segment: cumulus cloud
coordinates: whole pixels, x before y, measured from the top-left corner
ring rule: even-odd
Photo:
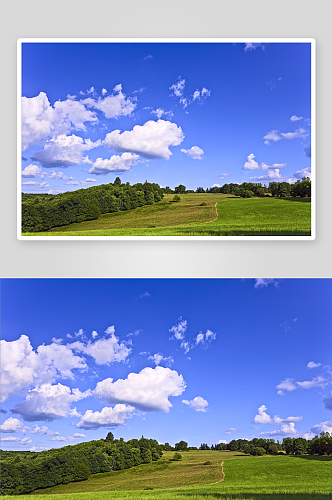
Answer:
[[[312,434],[318,435],[322,432],[327,432],[331,434],[332,436],[332,421],[327,421],[323,422],[314,426],[311,430],[314,433]]]
[[[106,330],[106,334],[111,336],[107,338],[102,338],[94,342],[88,341],[86,344],[79,341],[69,344],[70,348],[76,351],[82,352],[92,357],[98,365],[106,364],[108,365],[114,362],[124,362],[132,350],[125,341],[120,342],[118,337],[115,336],[114,331],[114,326]]]
[[[200,148],[198,146],[194,146],[189,149],[181,149],[181,152],[185,153],[188,156],[193,159],[196,159],[201,160],[204,153],[204,151]]]
[[[43,91],[38,96],[31,98],[22,97],[22,148],[24,152],[32,145],[40,144],[48,138],[63,134],[67,134],[71,129],[86,130],[85,123],[88,122],[96,123],[98,120],[94,113],[86,109],[82,103],[68,99],[65,101],[57,101],[52,108],[46,95]]]
[[[121,155],[114,155],[109,159],[97,158],[90,169],[89,168],[89,173],[97,175],[105,175],[109,173],[121,173],[132,170],[132,166],[136,164],[139,158],[137,154],[128,153],[124,153]]]
[[[2,388],[1,401],[5,403],[12,395],[16,394],[34,384],[39,384],[47,382],[51,383],[57,378],[74,378],[72,371],[74,369],[84,370],[87,366],[84,359],[74,355],[69,347],[53,343],[47,346],[42,345],[37,348],[37,352],[34,351],[27,336],[23,335],[17,340],[10,342],[1,339],[1,372]]]
[[[31,442],[33,441],[29,438],[28,437],[24,438],[12,437],[14,436],[9,436],[7,437],[1,437],[1,441],[6,443],[7,442],[15,442],[18,444],[22,444],[24,445],[33,443]]]
[[[253,153],[247,156],[247,161],[242,168],[242,169],[247,170],[260,170],[279,169],[285,167],[286,165],[285,163],[281,164],[275,163],[271,166],[268,165],[264,162],[260,163],[262,164],[260,165],[254,160],[255,156]]]
[[[184,109],[189,105],[193,103],[193,102],[197,102],[201,104],[206,100],[206,98],[210,96],[211,91],[203,87],[201,91],[197,89],[191,97],[184,97],[185,79],[181,79],[179,76],[177,82],[173,84],[169,89],[172,90],[172,94],[169,95],[180,98],[179,102],[181,103]]]
[[[34,434],[51,435],[59,435],[59,432],[54,432],[50,430],[47,426],[41,426],[35,425],[35,428],[30,432]]]
[[[45,182],[39,183],[41,182],[35,181],[25,181],[27,182],[22,182],[22,186],[32,186],[41,188],[45,188],[50,187],[49,183]]]
[[[36,165],[30,164],[22,171],[22,177],[27,178],[33,178],[41,176],[42,172],[42,169]]]
[[[168,412],[172,405],[168,398],[171,396],[179,396],[185,389],[186,385],[182,376],[174,370],[158,366],[155,368],[146,367],[140,373],[130,373],[126,379],[118,379],[115,383],[111,377],[98,383],[93,393],[96,398],[105,400],[109,404],[127,404],[144,411],[161,411]]]
[[[268,432],[262,432],[261,435],[266,437],[268,438],[281,437],[285,437],[290,435],[294,435],[298,434],[298,432],[295,428],[295,423],[291,422],[287,424],[282,424],[280,429],[274,431]]]
[[[307,368],[311,369],[314,368],[321,366],[321,363],[316,363],[313,361],[309,362],[308,361]]]
[[[231,176],[231,174],[224,173],[222,174],[221,174],[217,177],[221,179],[226,179]]]
[[[294,381],[294,379],[287,378],[278,385],[276,386],[279,395],[284,395],[285,390],[286,391],[290,392],[299,388],[304,389],[309,389],[317,387],[325,388],[330,381],[321,376],[318,376],[313,379],[309,381],[305,381],[301,382],[297,381]]]
[[[174,362],[173,358],[171,356],[167,357],[163,356],[163,354],[161,353],[157,353],[153,355],[151,355],[147,358],[151,360],[157,365],[155,366],[157,366],[162,362],[169,366]]]
[[[62,172],[58,172],[52,171],[52,173],[48,175],[49,180],[50,179],[65,180],[73,180],[73,177],[69,177],[67,176]]]
[[[234,428],[230,428],[226,430],[225,429],[224,433],[229,435],[237,433],[240,429]]]
[[[206,400],[201,397],[197,396],[192,400],[191,401],[187,400],[182,400],[182,404],[183,403],[187,405],[192,409],[198,412],[205,412],[207,411],[207,407],[209,404]]]
[[[0,431],[6,433],[12,433],[19,432],[26,433],[26,432],[31,430],[30,427],[24,426],[22,422],[18,419],[11,417],[4,421],[4,422],[0,427]]]
[[[255,50],[260,47],[263,50],[265,50],[265,46],[261,43],[245,43],[244,50],[245,51],[251,51]]]
[[[254,288],[262,288],[266,287],[271,284],[274,284],[275,287],[278,287],[278,283],[279,283],[276,279],[266,278],[256,278],[255,281]]]
[[[209,330],[207,330],[205,334],[203,332],[199,332],[195,340],[195,344],[198,345],[202,345],[200,346],[206,347],[211,341],[216,339],[216,333],[213,332]]]
[[[293,132],[281,133],[277,130],[273,130],[265,135],[262,139],[265,139],[264,143],[268,145],[272,142],[276,142],[282,139],[293,140],[291,139],[304,138],[304,139],[309,136],[309,132],[302,128],[299,128]]]
[[[123,404],[118,404],[113,407],[115,408],[108,407],[104,407],[99,413],[98,411],[94,412],[91,410],[87,410],[80,421],[76,426],[80,428],[88,430],[91,429],[96,429],[102,427],[115,427],[125,425],[128,419],[131,418],[135,409],[134,407]]]
[[[303,117],[301,116],[299,117],[295,115],[292,115],[290,119],[292,121],[297,121],[303,119]]]
[[[106,118],[117,118],[120,116],[128,116],[132,114],[137,105],[134,98],[126,97],[122,90],[122,85],[118,83],[113,90],[113,94],[103,98],[94,99],[89,97],[80,102],[87,106],[95,108],[103,112]]]
[[[92,394],[90,389],[82,393],[79,389],[72,389],[59,383],[57,385],[45,384],[29,391],[25,401],[16,405],[12,412],[20,415],[27,421],[53,420],[67,417],[70,412],[70,406],[72,402],[78,401],[90,396]]]
[[[44,147],[44,149],[34,154],[32,158],[33,161],[38,161],[44,168],[65,167],[77,165],[83,162],[83,153],[88,150],[95,148],[101,145],[101,141],[92,142],[90,139],[83,139],[80,137],[73,134],[69,136],[60,135],[47,141]]]
[[[121,135],[120,130],[115,130],[107,134],[103,144],[106,148],[113,149],[117,152],[130,152],[148,159],[158,158],[163,159],[169,159],[172,154],[168,147],[178,145],[184,140],[184,135],[181,128],[174,123],[160,119],[157,121],[150,120],[141,126],[137,125],[130,131],[124,131]]]
[[[85,434],[77,433],[73,434],[75,435],[65,437],[63,436],[57,436],[53,438],[50,439],[50,441],[57,441],[68,442],[72,442],[83,438],[87,436]]]
[[[311,178],[311,167],[307,167],[307,168],[302,169],[294,173],[293,176],[295,178],[295,182],[296,180],[300,180],[304,177],[307,177]]]
[[[253,423],[260,424],[266,424],[281,425],[281,430],[277,431],[273,431],[273,433],[265,433],[270,435],[275,434],[279,432],[284,432],[292,433],[291,428],[294,428],[296,422],[302,420],[302,417],[293,417],[291,416],[284,419],[276,415],[273,418],[266,413],[267,408],[264,404],[258,408],[258,412],[253,421]]]
[[[204,348],[208,346],[213,339],[214,341],[216,337],[216,333],[212,332],[211,330],[207,330],[205,334],[201,332],[195,337],[194,341],[188,342],[190,341],[185,340],[185,336],[187,328],[187,321],[182,319],[182,317],[180,317],[176,325],[175,325],[168,331],[174,334],[170,339],[171,340],[181,341],[180,347],[185,351],[186,355],[190,350],[199,345]]]
[[[222,439],[218,441],[218,444],[227,444],[227,440]]]

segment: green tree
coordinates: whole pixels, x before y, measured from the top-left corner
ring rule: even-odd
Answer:
[[[184,441],[179,441],[181,442],[175,443],[175,450],[178,451],[186,451],[188,447],[188,443]]]
[[[112,432],[108,432],[108,433],[105,439],[106,442],[113,442],[114,440],[114,436]]]
[[[185,194],[186,190],[186,186],[185,186],[181,184],[179,186],[175,187],[174,191],[175,191],[176,194]]]
[[[121,184],[121,179],[118,177],[117,177],[114,182],[114,184],[113,182],[114,186],[120,186]]]

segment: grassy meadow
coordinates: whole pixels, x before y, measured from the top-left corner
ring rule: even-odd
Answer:
[[[172,203],[173,194],[165,195],[164,199],[157,203],[126,211],[101,215],[98,219],[55,228],[46,232],[30,233],[23,233],[23,236],[168,236],[311,236],[311,204],[309,198],[241,198],[225,194],[189,193],[181,196],[181,201]]]
[[[162,458],[155,462],[120,471],[92,475],[88,480],[36,491],[32,494],[14,496],[19,500],[43,500],[52,495],[52,500],[172,500],[223,500],[232,499],[253,500],[332,500],[332,456],[289,456],[285,455],[254,457],[237,452],[223,451],[183,451],[181,461],[171,461],[174,452],[165,452]],[[2,500],[7,500],[12,497],[4,495]],[[207,461],[211,461],[211,465],[203,465]]]

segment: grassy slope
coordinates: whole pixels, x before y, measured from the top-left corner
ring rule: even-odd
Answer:
[[[162,201],[154,205],[119,213],[102,215],[99,219],[66,226],[43,233],[25,233],[26,236],[34,235],[39,236],[203,236],[242,235],[247,236],[310,235],[311,204],[309,199],[288,199],[266,198],[241,199],[229,195],[215,194],[189,194],[181,196],[181,201],[177,203],[171,203],[172,195],[166,195]],[[218,220],[215,220],[216,212],[215,205],[217,201]],[[204,201],[207,206],[200,206]]]
[[[182,453],[182,462],[168,462],[173,452],[165,453],[161,460],[157,462],[118,472],[92,475],[87,481],[64,485],[39,491],[40,494],[16,496],[16,500],[40,500],[49,498],[48,494],[52,494],[52,500],[101,500],[112,499],[123,500],[127,499],[136,500],[219,500],[223,499],[292,500],[332,500],[332,457],[306,457],[280,456],[250,457],[234,452],[197,451]],[[222,478],[220,464],[224,459],[225,480],[218,483]],[[213,461],[209,467],[202,464],[207,460]],[[152,486],[155,491],[141,491]],[[3,496],[3,500],[14,497]]]

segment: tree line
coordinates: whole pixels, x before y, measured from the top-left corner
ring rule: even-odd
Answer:
[[[272,196],[275,197],[311,197],[311,181],[309,177],[304,177],[300,180],[298,180],[293,184],[286,182],[270,182],[268,187],[260,183],[244,182],[241,184],[231,183],[225,184],[222,186],[216,186],[209,188],[198,187],[196,191],[192,190],[187,190],[185,185],[176,186],[173,191],[168,185],[163,189],[165,194],[170,194],[203,193],[214,193],[231,194],[244,198]]]
[[[91,187],[71,192],[61,193],[56,195],[46,194],[28,194],[22,193],[22,232],[35,232],[46,231],[52,228],[78,222],[96,219],[102,214],[128,210],[146,205],[151,205],[161,200],[164,196],[163,190],[158,184],[145,182],[136,184],[131,186],[129,182],[122,184],[119,177],[112,183]]]
[[[282,453],[298,455],[304,454],[315,455],[332,455],[332,433],[322,432],[318,438],[318,434],[310,440],[301,437],[295,438],[288,437],[283,439],[282,443],[273,439],[255,438],[249,441],[244,439],[231,440],[229,443],[223,443],[213,444],[210,446],[206,443],[202,443],[199,448],[195,447],[188,447],[188,443],[184,441],[177,442],[173,448],[168,442],[162,445],[164,450],[169,451],[213,450],[218,451],[222,450],[237,451],[247,454],[253,455],[274,454]]]
[[[110,431],[105,439],[97,440],[40,452],[27,452],[1,451],[1,494],[25,494],[41,488],[47,488],[56,485],[85,480],[92,474],[127,469],[143,463],[150,463],[160,458],[163,452],[162,448],[156,440],[144,438],[139,439],[132,439],[126,442],[121,438],[117,440]]]

